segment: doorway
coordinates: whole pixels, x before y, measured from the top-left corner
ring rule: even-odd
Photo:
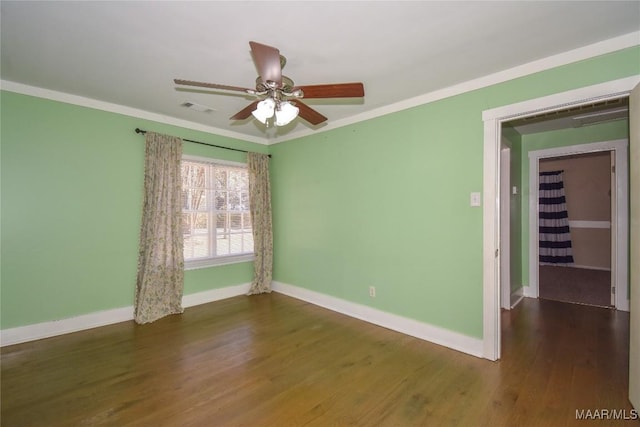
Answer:
[[[629,311],[628,270],[628,246],[629,240],[628,209],[629,205],[628,178],[628,139],[583,144],[533,151],[529,152],[529,254],[528,259],[529,271],[527,296],[535,298],[540,297],[539,283],[538,197],[539,199],[538,186],[539,165],[541,160],[571,156],[592,155],[599,153],[610,153],[616,164],[615,172],[613,176],[611,200],[611,231],[610,243],[611,251],[611,285],[614,290],[612,305],[618,310]],[[584,222],[578,225],[597,226],[603,226],[602,222]]]
[[[540,186],[548,187],[544,194],[539,190],[538,216],[540,224],[538,233],[539,249],[538,275],[539,281],[539,298],[569,303],[609,308],[615,305],[613,284],[615,279],[612,258],[612,236],[611,231],[612,213],[615,209],[615,191],[611,191],[615,182],[613,167],[616,154],[612,150],[590,153],[539,159]],[[550,177],[554,182],[548,182]]]
[[[500,317],[500,265],[501,261],[500,244],[500,210],[501,203],[499,194],[501,171],[499,166],[500,140],[502,123],[519,118],[534,116],[544,111],[552,112],[597,102],[629,97],[629,95],[640,80],[637,75],[591,86],[487,110],[483,112],[484,129],[483,188],[485,200],[496,201],[483,204],[483,347],[483,356],[490,360],[500,359],[500,342],[501,338]],[[537,268],[535,274],[537,278]]]
[[[627,253],[628,209],[628,170],[627,139],[581,144],[584,138],[597,138],[591,135],[606,135],[627,136],[628,105],[627,98],[580,106],[580,117],[590,117],[595,110],[602,121],[591,121],[588,126],[576,126],[572,116],[559,112],[547,121],[531,118],[508,121],[501,124],[500,170],[500,307],[507,310],[515,306],[523,297],[559,299],[563,301],[608,307],[612,306],[628,312],[628,281],[626,256],[619,261],[615,255]],[[561,235],[549,236],[548,246],[540,250],[539,223],[539,173],[565,169],[569,179],[567,190],[575,197],[569,197],[570,208],[565,231],[568,242],[559,242]],[[578,262],[557,257],[552,260],[568,267],[564,269],[539,267],[539,257],[550,251],[560,255],[563,249],[554,249],[563,243],[571,243],[572,235]],[[564,282],[566,286],[555,289],[544,288],[540,291],[539,277],[549,280]],[[616,283],[620,284],[620,298],[615,298]],[[617,173],[613,174],[616,159],[620,163]],[[557,204],[547,208],[557,210]],[[575,141],[575,145],[561,145]],[[595,193],[599,196],[592,200]]]

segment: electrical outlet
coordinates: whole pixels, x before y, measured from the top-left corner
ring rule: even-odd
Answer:
[[[370,286],[369,289],[369,296],[371,297],[375,297],[376,295],[376,288],[374,286]]]

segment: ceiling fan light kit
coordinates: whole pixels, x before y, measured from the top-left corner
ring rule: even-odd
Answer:
[[[267,98],[257,104],[257,108],[251,114],[258,120],[264,124],[266,124],[268,119],[274,115],[275,107],[275,101],[271,98]]]
[[[277,48],[251,41],[250,46],[259,74],[256,80],[256,89],[178,79],[174,79],[175,84],[223,90],[240,91],[259,98],[230,118],[232,120],[244,120],[252,115],[267,127],[272,125],[279,126],[285,126],[299,116],[311,124],[316,125],[325,122],[327,118],[301,101],[302,98],[339,98],[364,97],[364,87],[362,83],[343,83],[299,86],[295,86],[293,80],[286,76],[282,75],[282,69],[286,63],[286,58],[280,54]],[[289,102],[289,98],[295,99],[295,103]]]
[[[272,123],[276,126],[284,126],[288,124],[297,117],[300,110],[288,101],[282,101],[275,97],[269,97],[257,103],[256,109],[251,113],[255,118],[270,128]],[[271,120],[275,116],[275,120]]]
[[[275,118],[276,116],[275,125],[278,126],[284,126],[288,124],[292,121],[297,117],[299,113],[299,109],[289,102],[285,101],[280,103],[280,108],[275,110]]]

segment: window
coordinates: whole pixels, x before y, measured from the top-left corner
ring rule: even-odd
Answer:
[[[248,183],[248,174],[246,165],[238,163],[220,162],[198,158],[183,156],[182,163],[182,201],[184,248],[185,265],[187,269],[244,261],[253,259],[253,239],[249,206]]]

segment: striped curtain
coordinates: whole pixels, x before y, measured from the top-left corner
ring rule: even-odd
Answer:
[[[548,172],[540,172],[539,182],[539,264],[564,265],[573,264],[572,247],[563,178],[563,171],[552,171]]]

